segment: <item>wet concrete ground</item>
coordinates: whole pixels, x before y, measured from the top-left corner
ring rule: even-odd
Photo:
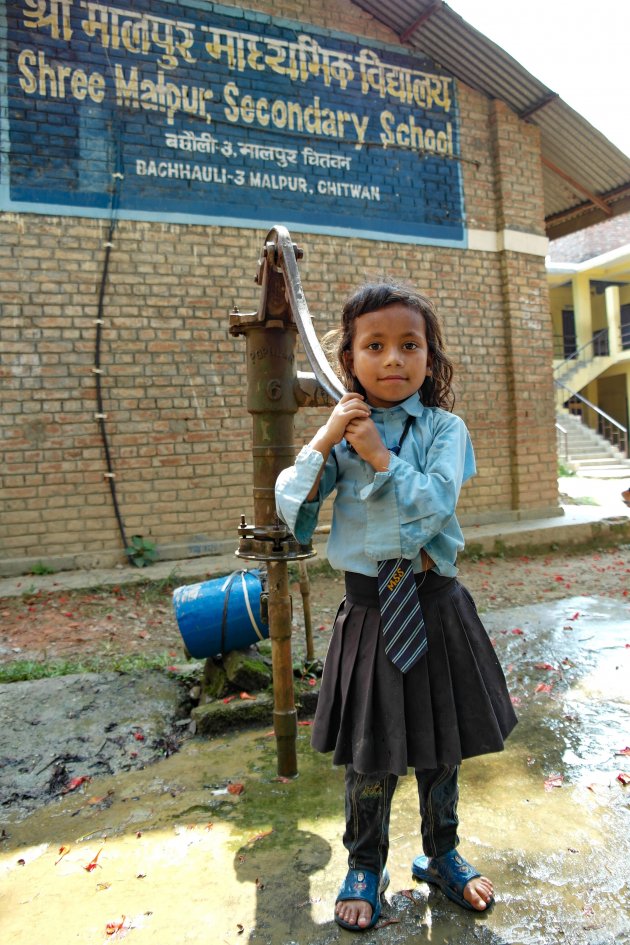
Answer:
[[[266,730],[256,730],[206,741],[194,737],[180,752],[144,769],[96,779],[18,822],[5,824],[6,838],[0,846],[0,930],[6,942],[97,943],[128,938],[129,942],[282,945],[351,942],[354,934],[339,929],[332,920],[335,895],[346,869],[341,837],[343,826],[343,772],[309,749],[309,726],[299,727],[299,778],[287,784],[276,779],[275,742]],[[617,775],[630,771],[630,757],[621,753],[630,743],[630,605],[595,597],[581,597],[483,615],[506,670],[521,721],[503,754],[465,761],[461,775],[461,853],[495,881],[498,902],[487,915],[472,915],[452,904],[438,891],[410,880],[410,861],[420,851],[414,778],[402,779],[394,801],[389,869],[393,878],[381,919],[392,923],[358,936],[361,943],[419,943],[471,945],[627,945],[630,941],[630,786],[623,786]]]

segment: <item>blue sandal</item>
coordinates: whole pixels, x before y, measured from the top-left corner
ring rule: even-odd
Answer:
[[[362,900],[368,902],[372,907],[372,916],[368,925],[362,926],[347,923],[335,913],[335,922],[343,928],[352,931],[365,931],[374,927],[381,914],[381,903],[380,898],[389,884],[390,878],[386,868],[379,881],[379,875],[368,870],[354,869],[349,869],[346,877],[339,891],[336,902],[355,900]]]
[[[462,907],[478,913],[485,913],[494,903],[494,897],[487,904],[486,909],[480,910],[474,908],[463,896],[464,889],[468,882],[481,874],[453,849],[439,857],[429,857],[422,855],[415,858],[412,865],[412,875],[415,879],[439,886],[446,896]]]

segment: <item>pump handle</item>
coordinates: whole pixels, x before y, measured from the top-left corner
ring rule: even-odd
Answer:
[[[287,294],[287,299],[305,351],[318,383],[334,402],[338,402],[347,392],[329,363],[323,351],[314,329],[311,316],[306,302],[297,264],[297,249],[288,231],[284,226],[276,225],[269,232],[265,241],[265,252],[267,264],[275,265],[283,271]]]

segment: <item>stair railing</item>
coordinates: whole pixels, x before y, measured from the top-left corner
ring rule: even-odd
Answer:
[[[568,431],[560,424],[556,421],[555,427],[558,435],[558,439],[562,444],[562,448],[560,458],[564,461],[568,461],[569,457],[568,448]]]
[[[628,453],[628,429],[606,413],[600,408],[578,393],[573,391],[560,381],[554,380],[555,387],[562,392],[562,401],[563,405],[567,400],[577,400],[594,411],[597,417],[597,432],[613,446],[627,457]],[[573,414],[579,417],[580,421],[587,426],[582,412]]]
[[[574,351],[571,355],[559,363],[553,370],[554,378],[567,378],[580,367],[593,361],[595,357],[607,356],[609,352],[608,328],[604,328],[594,334],[592,338]]]

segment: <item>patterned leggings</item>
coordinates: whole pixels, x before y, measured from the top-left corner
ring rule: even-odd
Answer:
[[[346,828],[343,841],[348,853],[348,862],[351,869],[362,869],[381,874],[387,861],[389,846],[389,825],[392,800],[399,776],[387,773],[360,774],[347,764],[345,778],[346,788]],[[458,767],[443,765],[436,769],[415,771],[418,788],[423,852],[428,856],[437,857],[456,847],[459,841],[457,833]]]

